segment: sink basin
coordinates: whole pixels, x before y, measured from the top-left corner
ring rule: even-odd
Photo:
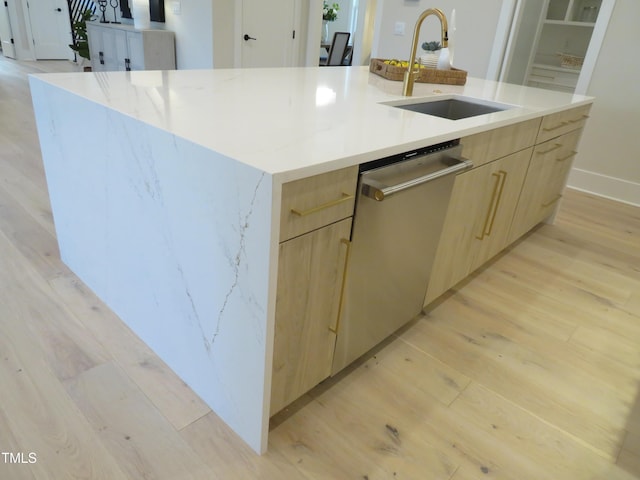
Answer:
[[[425,100],[423,99],[418,101],[404,100],[385,103],[387,105],[424,114],[435,116],[451,120],[457,120],[507,110],[515,106],[476,99],[469,97],[454,96],[454,97]]]

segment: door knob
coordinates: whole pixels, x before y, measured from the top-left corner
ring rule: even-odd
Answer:
[[[56,8],[55,11],[60,12],[62,12],[62,9],[60,8]]]
[[[256,40],[256,38],[252,37],[247,34],[243,34],[245,35],[243,37],[245,41],[252,40]]]

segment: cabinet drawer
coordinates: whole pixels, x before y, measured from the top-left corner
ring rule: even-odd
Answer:
[[[354,166],[287,183],[282,186],[281,222],[280,229],[280,242],[284,241],[353,215],[358,174],[358,167]]]
[[[536,146],[530,164],[511,227],[510,242],[515,241],[536,225],[553,214],[561,198],[581,134],[583,130],[577,130]]]
[[[463,156],[472,160],[475,168],[482,165],[532,146],[535,142],[536,136],[538,132],[541,120],[539,118],[527,121],[462,138],[461,143],[463,146]]]
[[[580,129],[584,126],[590,110],[591,105],[584,106],[545,116],[542,121],[540,127],[537,137],[537,143],[541,143],[569,132]]]

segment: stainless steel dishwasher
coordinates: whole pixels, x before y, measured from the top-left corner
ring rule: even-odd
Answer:
[[[461,158],[461,147],[458,140],[367,163],[361,166],[340,319],[332,370],[335,374],[420,313],[422,309],[434,257],[454,182],[455,173],[471,167],[471,162]]]

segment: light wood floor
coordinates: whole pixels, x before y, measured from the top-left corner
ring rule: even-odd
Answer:
[[[371,357],[317,388],[273,422],[268,453],[258,458],[60,262],[32,113],[26,73],[73,69],[67,62],[19,63],[0,57],[0,453],[0,479],[167,479],[399,479],[602,480],[640,478],[640,209],[569,191],[555,226],[542,226],[444,298],[424,316],[386,343]],[[9,453],[35,453],[35,463],[7,463]],[[100,140],[92,140],[90,126],[78,135],[90,152]]]

